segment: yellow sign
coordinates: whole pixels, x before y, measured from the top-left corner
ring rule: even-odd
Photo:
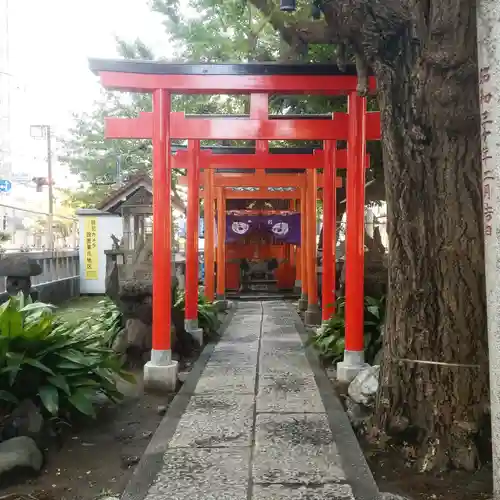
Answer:
[[[98,260],[97,237],[97,217],[86,217],[84,223],[84,254],[85,278],[88,280],[98,280]]]

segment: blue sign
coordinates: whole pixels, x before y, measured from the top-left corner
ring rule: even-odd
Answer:
[[[11,181],[2,179],[0,179],[0,192],[4,193],[8,193],[12,188],[12,185]]]

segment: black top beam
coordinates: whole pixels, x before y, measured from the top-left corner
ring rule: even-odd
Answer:
[[[140,74],[163,75],[217,75],[226,76],[230,75],[249,76],[266,76],[281,75],[298,76],[302,75],[311,76],[357,76],[355,65],[347,65],[345,71],[341,71],[335,64],[328,64],[266,63],[254,63],[236,64],[232,63],[220,64],[180,63],[139,60],[113,59],[97,59],[91,58],[89,62],[89,67],[94,73],[105,72],[131,73]]]

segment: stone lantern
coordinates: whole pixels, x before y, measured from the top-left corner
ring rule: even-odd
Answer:
[[[3,256],[0,260],[0,276],[6,277],[6,291],[9,296],[16,296],[21,290],[25,296],[31,295],[34,301],[39,293],[31,291],[31,278],[42,274],[42,269],[39,263],[26,255],[17,255],[13,254]]]

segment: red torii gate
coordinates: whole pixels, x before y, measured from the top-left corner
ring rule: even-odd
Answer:
[[[318,168],[324,168],[324,283],[332,291],[334,223],[332,219],[335,176],[334,153],[336,140],[348,140],[346,271],[346,336],[344,360],[338,367],[338,378],[349,380],[364,366],[363,339],[364,199],[366,141],[380,139],[380,113],[366,113],[366,99],[356,95],[357,78],[353,67],[343,74],[333,65],[288,65],[266,64],[226,65],[178,64],[117,60],[90,60],[91,69],[100,75],[102,85],[108,89],[137,92],[151,92],[153,96],[153,113],[142,113],[135,119],[107,119],[107,137],[122,137],[153,138],[153,173],[154,183],[153,206],[153,347],[150,361],[145,368],[145,384],[170,389],[175,386],[177,368],[170,351],[171,306],[171,210],[170,201],[171,183],[170,171],[176,160],[171,157],[171,139],[188,139],[192,163],[188,168],[189,184],[195,188],[189,198],[188,211],[188,235],[197,238],[197,229],[200,164],[200,140],[257,140],[256,154],[244,160],[247,168],[267,168],[261,162],[265,157],[268,140],[324,140],[324,152],[321,165],[312,163],[308,170],[308,193],[306,204],[311,214],[315,210]],[[272,93],[289,94],[348,94],[348,113],[335,113],[331,119],[273,119],[268,112],[268,97]],[[251,94],[250,118],[190,118],[181,113],[171,113],[171,93],[194,94]],[[197,277],[189,275],[186,279],[186,293],[196,287]],[[228,162],[227,168],[235,168],[234,155]],[[311,236],[316,229],[309,223],[306,229]],[[375,81],[370,77],[370,89],[374,91]],[[286,157],[286,168],[291,168],[291,162]],[[192,316],[192,311],[186,311],[187,320]],[[213,162],[213,168],[226,168]],[[303,159],[299,168],[305,168]]]
[[[212,161],[217,164],[219,158],[223,159],[220,163],[229,165],[225,157],[234,158],[245,156],[236,148],[229,148],[223,153],[214,154],[211,150],[205,157],[205,162],[201,161],[199,167],[208,170],[200,173],[199,184],[206,189],[200,192],[205,201],[205,220],[208,227],[205,240],[205,295],[208,300],[213,300],[214,294],[213,277],[214,273],[213,234],[212,222],[214,218],[213,214],[214,188],[223,188],[224,199],[286,199],[299,202],[306,187],[306,176],[301,173],[304,169],[291,173],[288,167],[288,173],[278,173],[281,169],[275,169],[274,164],[285,165],[295,164],[303,167],[305,161],[308,167],[311,155],[303,152],[291,154],[288,149],[284,149],[282,154],[270,154],[259,160],[259,164],[273,164],[272,173],[256,169],[255,173],[229,172],[221,171],[214,176]],[[311,278],[312,290],[317,291],[315,264],[315,237],[311,243],[312,254],[306,258],[305,253],[301,251],[296,284],[305,293],[308,287],[304,280],[307,275]],[[327,259],[327,286],[322,286],[322,303],[321,320],[327,321],[334,310],[335,266],[331,266],[331,277],[328,273],[330,259]],[[260,189],[256,192],[240,191],[230,191],[234,187],[284,187],[292,187],[293,191],[270,191]],[[187,250],[187,263],[195,269],[198,250],[197,241],[190,241]],[[335,150],[335,169],[347,169],[347,150]],[[303,294],[302,309],[313,308],[317,303],[316,292]],[[218,298],[224,298],[225,282],[224,268],[218,267],[220,272],[218,278]],[[188,157],[185,150],[176,151],[174,166],[186,165]],[[324,187],[323,174],[317,174],[318,199],[324,199],[323,193],[318,191]],[[306,214],[305,207],[301,207],[301,214],[315,227],[315,214]],[[181,176],[178,180],[180,185],[189,186],[189,176]],[[310,310],[306,319],[316,325],[320,316],[314,317]],[[218,232],[217,249],[224,244],[223,232]],[[324,151],[316,150],[313,154],[325,162]],[[335,191],[333,191],[333,205],[332,221],[336,221],[335,206]],[[342,187],[342,177],[336,177],[336,188]],[[311,268],[311,272],[302,271],[306,266],[306,259]],[[245,163],[239,162],[240,166],[255,162],[253,157]],[[367,169],[370,164],[370,158],[367,153],[365,162]],[[333,246],[332,245],[332,263],[336,260]],[[302,248],[309,244],[305,236]],[[182,153],[183,163],[178,162]],[[290,159],[289,163],[284,162],[285,157]],[[188,191],[193,192],[195,188],[191,186]],[[333,286],[329,286],[329,278]]]

